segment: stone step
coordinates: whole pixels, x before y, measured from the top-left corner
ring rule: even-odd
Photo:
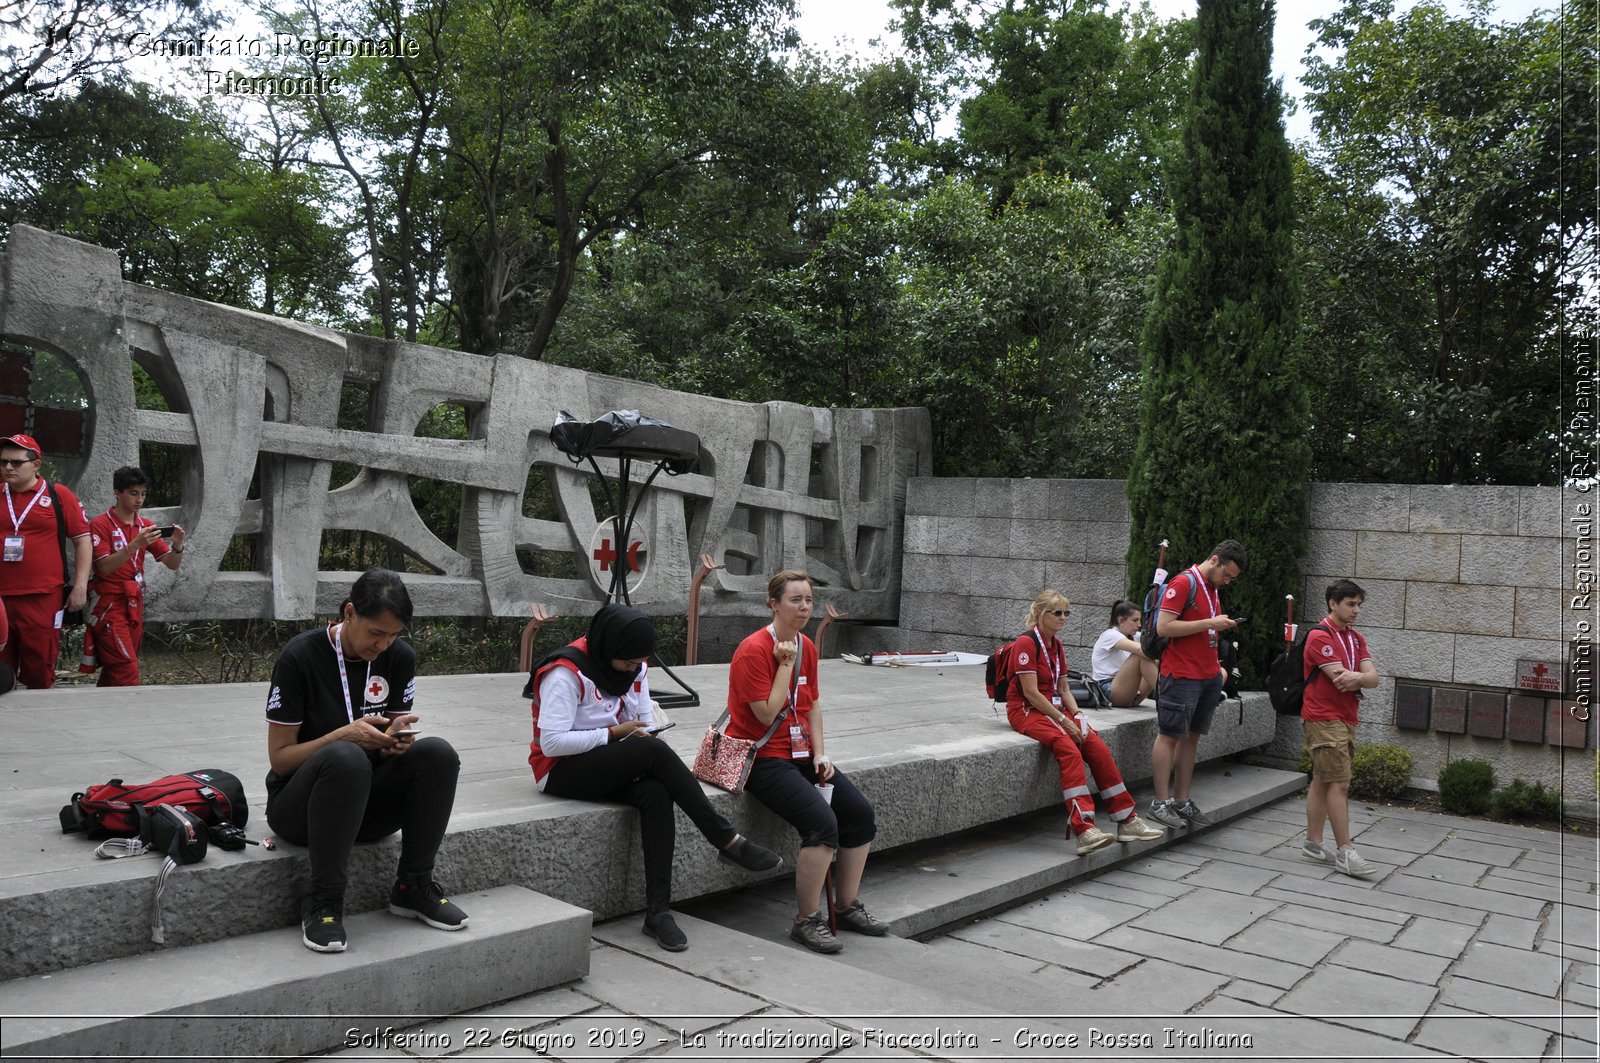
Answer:
[[[974,831],[873,856],[868,863],[861,894],[873,914],[900,937],[924,937],[944,929],[1017,904],[1078,879],[1144,859],[1160,847],[1183,844],[1188,835],[1202,836],[1234,819],[1306,786],[1304,774],[1235,763],[1215,763],[1197,767],[1193,790],[1217,822],[1213,828],[1168,831],[1166,838],[1151,842],[1117,843],[1081,857],[1065,837],[1066,813],[1060,809],[1018,818]],[[699,902],[686,909],[698,916],[760,934],[749,921],[754,911],[781,931],[783,919],[792,917],[792,877],[750,889],[740,896]],[[1141,812],[1149,807],[1148,786],[1132,789]],[[776,905],[784,914],[768,915],[765,901]],[[1098,825],[1111,828],[1102,814]]]
[[[423,1017],[457,1014],[584,977],[589,968],[591,912],[512,885],[453,897],[471,916],[468,928],[447,933],[379,911],[355,915],[345,920],[350,946],[342,953],[315,954],[303,947],[299,926],[113,960],[63,972],[0,982],[0,1055],[58,1060],[91,1056],[97,1060],[148,1059],[155,1055],[212,1060],[294,1058],[418,1024]]]
[[[915,941],[850,937],[845,953],[824,957],[786,940],[766,917],[757,935],[680,912],[677,920],[691,942],[686,952],[667,953],[640,932],[635,917],[626,917],[596,927],[594,936],[604,943],[711,985],[729,988],[766,1003],[763,1009],[707,1027],[705,1016],[651,1012],[650,1021],[668,1031],[666,1054],[675,1058],[748,1059],[907,1059],[928,1057],[955,1060],[1102,1058],[1155,1058],[1162,1046],[1148,1016],[1138,1016],[1124,993],[1077,993],[1052,999],[1027,988],[1027,976],[997,979],[992,965],[956,972],[944,964],[914,962],[934,955],[933,947]],[[1218,1034],[1236,1036],[1251,1033],[1253,1020],[1219,1018],[1206,1024]],[[979,1002],[973,978],[992,978],[982,994],[993,1001]],[[1228,1057],[1219,1052],[1206,1058],[1219,1061]]]

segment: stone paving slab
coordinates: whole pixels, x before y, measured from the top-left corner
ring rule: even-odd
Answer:
[[[1210,889],[1198,889],[1176,900],[1133,921],[1130,925],[1139,929],[1156,933],[1163,933],[1213,945],[1221,945],[1275,909],[1277,904],[1270,900],[1241,897],[1233,893]]]
[[[1432,985],[1420,985],[1369,970],[1353,970],[1335,965],[1325,965],[1314,970],[1276,1004],[1276,1009],[1324,1018],[1337,1023],[1403,1040],[1408,1036],[1434,1001],[1437,991]]]
[[[1459,957],[1477,932],[1477,927],[1472,924],[1425,918],[1415,918],[1399,933],[1392,943],[1397,947],[1422,953],[1454,959]]]
[[[1283,906],[1279,906],[1272,918],[1262,919],[1226,941],[1227,947],[1248,954],[1273,958],[1296,964],[1317,964],[1347,940],[1337,933],[1296,925]]]
[[[1479,941],[1469,946],[1455,970],[1457,976],[1519,989],[1543,996],[1554,996],[1564,980],[1567,970],[1567,962],[1535,952]]]
[[[1543,1059],[1547,1048],[1556,1038],[1548,1032],[1495,1018],[1478,1015],[1448,1007],[1439,1007],[1422,1022],[1414,1039],[1414,1043],[1475,1060]]]
[[[1440,979],[1452,962],[1449,957],[1434,956],[1401,948],[1388,947],[1361,941],[1351,941],[1329,958],[1329,963],[1362,971],[1375,971],[1404,980],[1431,986],[1437,985]]]

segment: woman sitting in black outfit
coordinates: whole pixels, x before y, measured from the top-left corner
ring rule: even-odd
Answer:
[[[419,718],[413,711],[415,654],[408,643],[395,641],[412,619],[412,600],[396,572],[374,567],[356,581],[336,623],[301,633],[286,643],[273,670],[267,708],[269,761],[267,818],[272,830],[282,839],[309,847],[311,884],[302,902],[303,943],[320,952],[344,951],[347,940],[342,921],[347,862],[354,843],[377,840],[401,830],[402,844],[396,881],[390,893],[389,912],[444,930],[460,930],[469,919],[432,881],[435,857],[451,815],[460,763],[450,744],[439,737],[414,738],[413,727]]]
[[[772,870],[782,863],[777,854],[736,834],[730,822],[712,808],[698,781],[668,744],[651,734],[654,722],[647,676],[647,659],[655,648],[656,632],[648,616],[624,605],[605,605],[594,615],[587,635],[536,662],[525,694],[532,695],[534,733],[529,760],[539,790],[558,797],[625,802],[639,809],[647,910],[642,930],[668,951],[683,951],[689,942],[669,912],[675,836],[673,805],[683,809],[707,840],[719,849],[721,860],[755,872]]]

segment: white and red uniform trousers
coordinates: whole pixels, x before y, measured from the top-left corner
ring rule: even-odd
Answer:
[[[1061,679],[1068,673],[1064,647],[1060,641],[1035,629],[1018,637],[1006,650],[1009,679],[1007,693],[1007,717],[1012,729],[1048,747],[1057,761],[1072,834],[1077,837],[1094,825],[1094,804],[1085,769],[1092,771],[1108,815],[1117,823],[1133,815],[1135,804],[1122,779],[1109,749],[1080,712],[1074,719],[1083,736],[1082,746],[1052,719],[1029,703],[1023,691],[1022,673],[1033,673],[1037,690],[1062,712]]]
[[[1041,712],[1007,706],[1007,717],[1012,729],[1043,744],[1051,751],[1058,763],[1063,798],[1068,812],[1071,832],[1076,838],[1094,825],[1095,805],[1086,770],[1093,773],[1101,802],[1112,822],[1121,822],[1133,815],[1136,804],[1123,781],[1110,749],[1080,712],[1075,721],[1085,737],[1081,746],[1061,726]]]
[[[86,615],[83,655],[78,670],[86,674],[101,670],[97,686],[135,686],[140,684],[139,652],[144,632],[142,585],[134,581],[95,581],[91,585],[99,593]]]

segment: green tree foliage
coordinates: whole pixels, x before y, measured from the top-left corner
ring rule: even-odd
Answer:
[[[1282,130],[1280,93],[1269,72],[1273,17],[1270,0],[1200,0],[1197,22],[1198,50],[1180,155],[1173,168],[1170,186],[1176,225],[1176,239],[1159,266],[1155,299],[1142,339],[1144,382],[1137,447],[1127,483],[1132,520],[1128,586],[1147,586],[1155,544],[1165,537],[1174,543],[1169,561],[1200,562],[1217,541],[1229,537],[1241,540],[1252,554],[1247,573],[1229,594],[1229,612],[1265,620],[1279,614],[1283,594],[1298,586],[1297,557],[1304,547],[1305,411],[1295,343],[1297,318],[1290,153]],[[1244,642],[1241,662],[1248,682],[1264,672],[1273,644]]]
[[[1577,278],[1594,274],[1596,151],[1595,0],[1566,4],[1559,19],[1541,13],[1514,24],[1493,23],[1484,5],[1453,16],[1437,3],[1422,3],[1395,17],[1389,0],[1352,0],[1336,14],[1313,25],[1333,58],[1310,54],[1306,79],[1319,146],[1300,174],[1308,381],[1313,389],[1313,462],[1318,479],[1548,484],[1559,480],[1560,305],[1578,297]]]
[[[27,96],[44,96],[90,78],[106,76],[135,53],[136,45],[166,38],[192,39],[197,32],[216,24],[215,13],[200,0],[8,0],[0,4],[0,105],[13,105]]]
[[[140,84],[88,83],[71,97],[28,97],[0,115],[0,223],[28,222],[119,250],[126,279],[193,296],[265,312],[327,320],[343,313],[348,258],[341,229],[327,222],[319,206],[326,194],[317,175],[252,158],[217,115]]]
[[[1023,175],[1037,168],[1087,182],[1105,199],[1112,217],[1120,217],[1135,204],[1162,205],[1164,196],[1159,166],[1174,148],[1193,42],[1191,21],[1155,19],[1148,5],[1111,11],[1104,0],[1021,0],[985,13],[970,35],[970,52],[984,64],[973,93],[960,104],[960,148],[974,171],[993,183],[996,203],[1004,203]]]

